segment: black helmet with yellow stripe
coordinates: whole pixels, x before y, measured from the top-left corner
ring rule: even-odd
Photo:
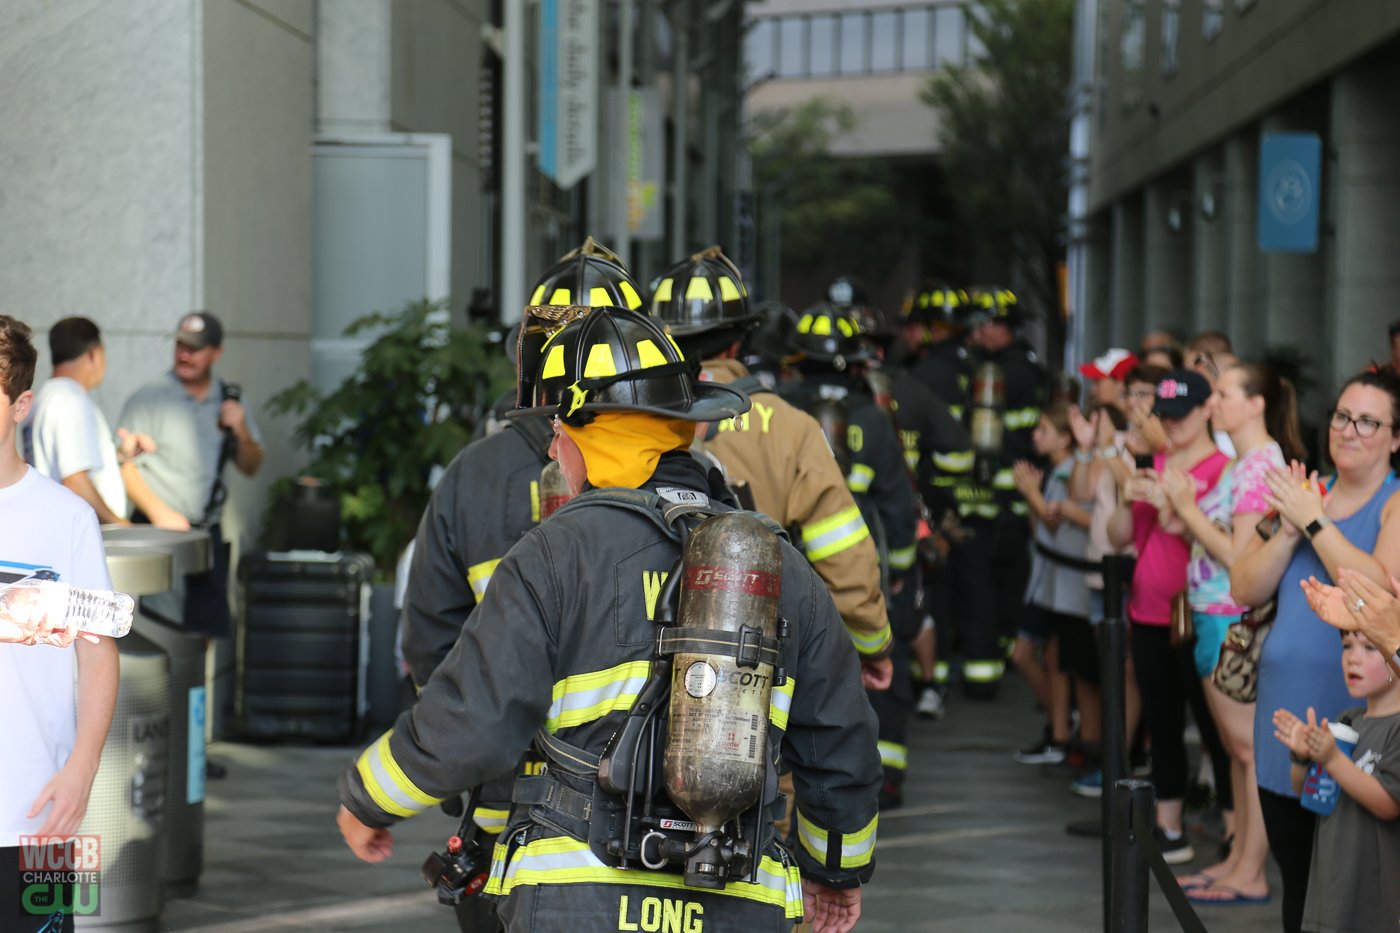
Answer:
[[[962,327],[964,322],[962,316],[969,301],[968,292],[945,283],[938,283],[923,288],[907,296],[903,310],[903,318],[906,323],[929,325],[937,323],[953,327]]]
[[[598,411],[642,411],[693,421],[712,421],[735,416],[749,410],[750,404],[743,392],[715,383],[697,381],[698,364],[687,360],[660,322],[633,311],[617,308],[598,308],[558,330],[544,345],[538,370],[532,382],[533,397],[510,415],[535,414],[557,415],[571,425],[586,425]]]
[[[1010,289],[993,285],[986,286],[974,286],[968,289],[969,302],[962,316],[967,327],[975,327],[984,323],[1001,323],[1012,328],[1019,327],[1023,322],[1023,315],[1015,294]]]
[[[837,370],[844,370],[848,364],[866,361],[871,355],[870,347],[861,339],[860,325],[852,310],[839,308],[828,302],[821,302],[804,311],[799,317],[796,325],[789,337],[789,346],[801,359],[829,363]]]
[[[750,308],[747,292],[739,271],[717,246],[711,246],[671,268],[657,281],[652,298],[651,315],[662,322],[689,352],[702,358],[738,342],[761,318],[761,314]]]
[[[580,246],[559,258],[537,282],[531,292],[530,305],[523,313],[517,340],[517,405],[528,405],[533,393],[533,377],[538,368],[541,349],[550,336],[569,322],[588,313],[592,307],[619,307],[635,310],[642,307],[641,291],[623,264],[619,256],[589,236]]]

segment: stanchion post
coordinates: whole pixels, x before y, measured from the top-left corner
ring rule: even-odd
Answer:
[[[1112,846],[1113,864],[1108,933],[1148,933],[1149,866],[1145,847],[1152,841],[1139,838],[1134,828],[1134,813],[1143,814],[1143,825],[1155,825],[1153,792],[1150,783],[1136,780],[1122,780],[1112,787],[1112,819],[1109,836]]]
[[[1105,616],[1099,634],[1102,724],[1102,781],[1101,816],[1104,832],[1102,846],[1102,876],[1104,928],[1110,930],[1110,906],[1114,867],[1110,843],[1114,789],[1119,781],[1128,776],[1128,739],[1126,735],[1126,621],[1122,616],[1124,586],[1129,575],[1130,559],[1110,554],[1103,561]]]

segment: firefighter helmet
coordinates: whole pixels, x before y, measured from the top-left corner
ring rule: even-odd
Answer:
[[[903,317],[907,323],[928,325],[939,323],[949,326],[963,326],[962,312],[969,302],[969,295],[965,290],[941,283],[929,286],[909,295],[904,306]]]
[[[862,337],[881,347],[889,348],[898,335],[898,331],[888,315],[881,308],[865,304],[854,307],[852,311]]]
[[[869,303],[868,295],[863,285],[856,278],[849,276],[841,276],[831,282],[827,290],[827,299],[830,303],[838,308],[852,308],[864,306]]]
[[[870,349],[860,338],[860,326],[854,314],[848,309],[838,308],[828,302],[821,302],[803,311],[789,339],[789,348],[802,359],[829,363],[839,370],[844,369],[847,364],[867,360],[871,355]]]
[[[697,365],[687,360],[659,322],[636,312],[617,308],[596,309],[559,330],[544,343],[529,405],[510,414],[556,414],[571,425],[584,425],[599,411],[639,411],[660,414],[691,421],[712,421],[735,416],[748,410],[751,404],[743,393],[730,387],[696,380]]]
[[[1020,326],[1023,321],[1023,317],[1016,295],[1009,289],[998,286],[973,286],[968,291],[968,302],[964,316],[967,327],[975,327],[984,323],[1001,323],[1013,328]]]
[[[758,322],[760,315],[750,309],[747,293],[739,271],[717,246],[712,246],[669,269],[658,281],[652,299],[652,315],[666,324],[670,332],[678,338],[722,329],[749,328]]]

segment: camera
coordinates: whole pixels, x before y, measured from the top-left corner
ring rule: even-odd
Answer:
[[[490,855],[475,838],[475,833],[470,833],[466,839],[459,835],[454,835],[448,840],[445,852],[433,852],[425,859],[421,871],[425,882],[436,891],[439,903],[449,906],[457,906],[464,898],[479,894],[488,879],[490,867]]]

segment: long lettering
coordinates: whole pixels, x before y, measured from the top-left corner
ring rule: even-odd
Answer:
[[[621,895],[619,902],[618,931],[636,931],[640,929],[637,924],[627,919],[627,915],[629,900],[628,895]]]
[[[761,433],[768,433],[770,428],[770,421],[775,409],[764,405],[761,402],[753,401],[753,410],[758,413],[761,421]]]

